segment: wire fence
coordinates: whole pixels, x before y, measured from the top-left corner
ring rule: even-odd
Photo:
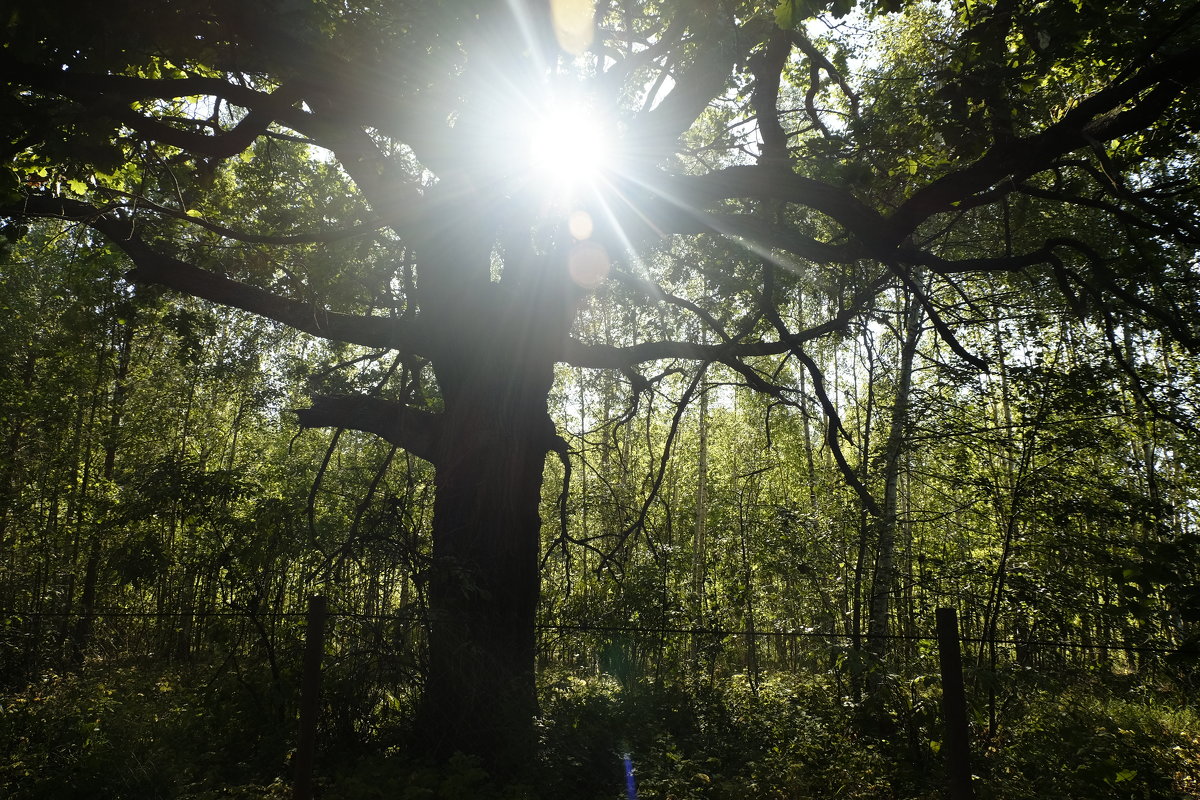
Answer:
[[[768,639],[800,639],[805,638],[857,642],[867,639],[866,635],[831,631],[738,629],[715,627],[648,626],[626,626],[572,623],[537,623],[534,628],[539,631],[557,631],[618,636],[684,636],[718,638],[746,637]],[[147,612],[102,609],[90,611],[0,611],[0,620],[8,621],[42,619],[203,619],[238,618],[262,622],[289,619],[304,619],[309,613],[304,611],[254,613],[246,611],[157,611]],[[961,643],[1098,651],[1117,650],[1147,654],[1172,655],[1200,655],[1196,642],[1178,645],[1167,642],[1131,643],[1089,643],[1050,639],[1026,638],[996,638],[963,635],[958,637]],[[326,616],[330,619],[347,619],[420,625],[426,621],[420,616],[414,615],[366,613],[350,611],[329,611]],[[879,640],[934,643],[938,638],[932,634],[881,634],[870,637]]]

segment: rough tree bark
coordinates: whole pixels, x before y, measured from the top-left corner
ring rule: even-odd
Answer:
[[[433,526],[433,564],[429,578],[430,627],[429,674],[417,727],[427,748],[440,757],[459,749],[483,756],[494,769],[509,770],[523,763],[533,745],[535,616],[540,584],[538,562],[541,522],[539,510],[546,453],[562,448],[547,410],[556,352],[565,337],[573,303],[564,287],[544,286],[529,299],[518,299],[499,287],[485,294],[496,304],[477,310],[477,318],[491,321],[489,336],[462,340],[450,348],[450,359],[435,364],[445,403],[441,436],[435,453],[436,485]]]

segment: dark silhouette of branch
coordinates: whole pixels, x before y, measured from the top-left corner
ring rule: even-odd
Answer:
[[[762,143],[760,163],[772,163],[777,166],[786,165],[788,159],[787,136],[779,120],[778,101],[781,76],[791,50],[791,41],[788,33],[777,27],[771,34],[764,49],[750,59],[750,68],[755,80],[751,98]],[[815,124],[821,125],[814,115]]]
[[[791,37],[793,45],[808,57],[813,66],[826,73],[839,87],[849,103],[851,116],[855,117],[859,116],[859,96],[850,87],[844,76],[814,44],[799,29],[792,31]],[[810,85],[810,92],[817,81],[813,80]],[[811,106],[811,100],[806,98],[806,105]]]
[[[638,116],[631,122],[626,139],[626,145],[635,163],[652,164],[675,151],[676,141],[704,111],[713,97],[720,95],[736,65],[745,55],[746,51],[758,38],[751,32],[750,35],[716,36],[697,35],[696,54],[687,68],[673,75],[674,87],[653,109]],[[760,19],[752,19],[746,26],[757,27],[763,24]]]
[[[185,211],[161,205],[141,196],[102,187],[104,193],[131,199],[132,203],[120,206],[130,211],[145,209],[192,224],[228,239],[247,243],[279,245],[322,243],[332,242],[369,234],[384,227],[385,223],[377,221],[373,223],[356,225],[346,228],[295,234],[256,234],[227,227],[189,214]]]
[[[897,264],[889,263],[889,267],[892,271],[902,282],[906,288],[919,302],[942,340],[946,342],[953,352],[961,358],[976,368],[984,372],[988,372],[988,365],[986,360],[969,352],[959,341],[957,337],[942,318],[932,301],[908,272]]]
[[[156,251],[141,239],[131,218],[81,202],[48,196],[27,198],[21,204],[0,209],[0,216],[21,217],[48,217],[81,222],[101,233],[135,264],[128,276],[131,281],[156,284],[206,300],[253,313],[320,337],[377,348],[394,349],[417,353],[426,353],[431,345],[419,321],[338,313],[304,302],[283,297],[263,289],[233,280]]]
[[[367,395],[335,395],[314,397],[310,408],[293,410],[302,428],[336,427],[372,433],[420,458],[434,463],[441,423],[438,415],[414,409],[397,402]]]
[[[972,164],[943,176],[918,190],[894,212],[888,220],[889,236],[894,243],[901,241],[932,215],[949,210],[954,204],[990,188],[1006,178],[1020,179],[1050,167],[1059,156],[1089,146],[1095,141],[1106,141],[1136,132],[1156,121],[1167,106],[1200,77],[1200,47],[1194,46],[1145,67],[1124,80],[1109,85],[1078,103],[1059,120],[1038,133],[999,144]]]
[[[658,468],[654,475],[650,490],[642,504],[636,519],[618,534],[616,542],[609,550],[599,569],[612,570],[611,563],[624,547],[630,536],[638,532],[645,533],[645,522],[650,508],[657,498],[666,473],[671,453],[683,416],[707,370],[708,363],[701,363],[694,376],[677,403],[665,443],[663,447]],[[650,537],[646,535],[646,541],[654,556],[658,558],[658,551]]]
[[[643,279],[620,270],[613,270],[611,277],[625,285],[638,289],[651,299],[667,303],[688,310],[701,319],[706,326],[725,342],[731,342],[732,338],[728,334],[712,315],[695,303],[666,291],[651,281]]]
[[[845,480],[855,490],[866,509],[875,516],[881,516],[881,508],[846,460],[838,439],[838,433],[845,435],[840,416],[824,388],[824,376],[814,360],[803,349],[798,341],[791,344],[788,351],[802,363],[812,379],[814,392],[825,414],[827,422],[826,441]],[[792,341],[785,324],[779,314],[774,302],[774,266],[764,263],[764,289],[761,303],[765,316],[779,334],[781,339]]]
[[[846,308],[822,324],[794,333],[789,333],[779,341],[773,342],[722,343],[709,345],[678,341],[652,341],[624,347],[594,344],[588,345],[572,339],[566,343],[561,359],[572,366],[604,369],[622,369],[643,362],[678,358],[709,362],[729,363],[736,359],[755,356],[776,355],[788,352],[792,347],[845,328],[849,321],[860,312],[869,292],[864,292]]]

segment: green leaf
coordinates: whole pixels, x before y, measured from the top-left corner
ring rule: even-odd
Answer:
[[[774,14],[776,25],[783,30],[792,30],[795,22],[795,0],[780,0],[776,7]]]

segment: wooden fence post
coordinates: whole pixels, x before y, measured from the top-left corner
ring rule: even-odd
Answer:
[[[965,689],[956,610],[952,608],[937,608],[936,613],[936,628],[943,695],[942,701],[945,726],[943,746],[946,758],[948,777],[949,800],[972,800],[969,735]]]
[[[327,599],[320,595],[309,596],[306,620],[306,632],[299,713],[299,733],[294,762],[294,800],[313,800],[313,767],[320,702],[321,663],[324,650],[325,628],[328,611]]]

